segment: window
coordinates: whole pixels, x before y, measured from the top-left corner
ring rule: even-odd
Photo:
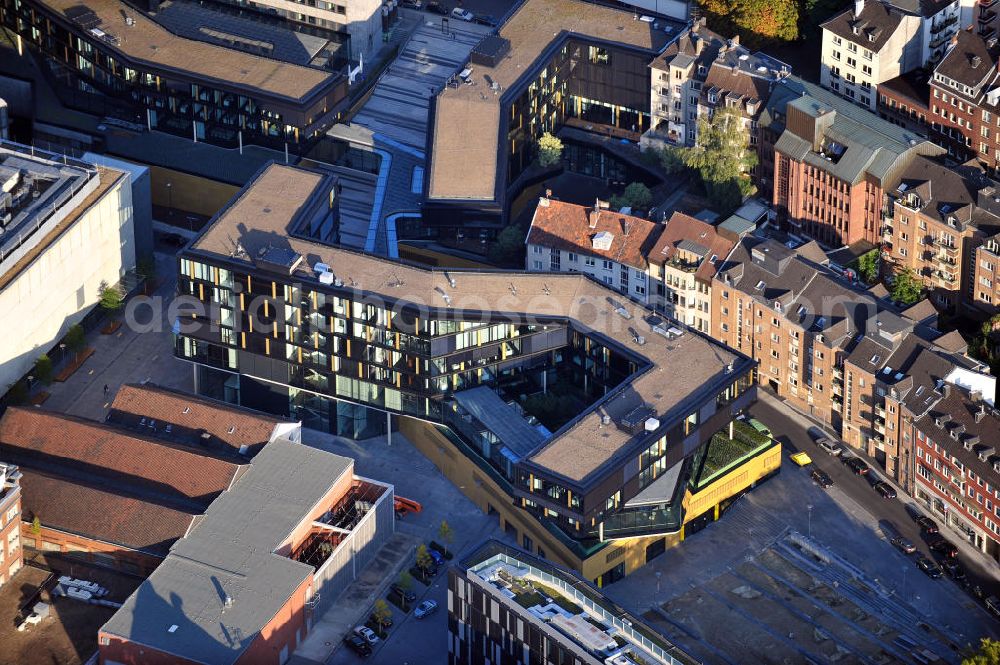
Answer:
[[[537,254],[541,254],[543,252],[543,248],[541,246],[535,245],[532,247],[533,253]]]
[[[589,257],[585,257],[585,265],[587,266],[591,266],[591,267],[595,266],[595,259],[592,257],[587,256]]]
[[[592,64],[610,65],[610,58],[608,49],[594,46],[589,46],[589,59]],[[677,72],[677,78],[680,78],[680,72]]]
[[[537,260],[536,260],[534,261],[533,262],[533,269],[536,270],[542,270],[542,262]]]
[[[569,252],[568,255],[568,261],[571,262],[577,262],[577,256],[574,252]]]

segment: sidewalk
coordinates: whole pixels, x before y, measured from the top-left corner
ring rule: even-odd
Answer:
[[[867,462],[872,469],[880,469],[879,465],[865,453],[845,443],[835,434],[830,433],[824,423],[806,414],[766,390],[758,390],[759,400],[780,411],[787,417],[805,428],[818,427],[835,440],[839,442],[845,450]],[[959,538],[949,538],[959,550],[963,558],[976,561],[995,575],[1000,573],[1000,563],[985,555],[966,540],[965,535],[949,526],[947,527],[951,533],[942,535],[957,535]],[[898,499],[903,503],[912,503],[928,516],[941,519],[941,516],[932,512],[919,500],[911,495],[884,472],[879,472],[879,476],[896,490]]]

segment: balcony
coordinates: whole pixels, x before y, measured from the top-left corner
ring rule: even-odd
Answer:
[[[835,366],[832,371],[834,379],[839,380],[843,380],[843,367]]]
[[[946,287],[953,287],[957,282],[957,277],[954,275],[949,273],[945,273],[941,271],[935,271],[933,274],[933,279],[940,285]]]
[[[883,436],[884,436],[886,432],[885,425],[877,421],[874,424],[874,431]]]
[[[876,417],[880,418],[884,421],[886,417],[886,413],[885,409],[880,406],[876,405],[874,408],[874,412]]]

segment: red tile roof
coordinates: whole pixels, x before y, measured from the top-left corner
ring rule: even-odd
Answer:
[[[536,208],[526,243],[609,259],[643,270],[648,266],[646,256],[664,226],[645,219],[608,210],[601,210],[596,216],[595,225],[591,227],[592,208],[550,199],[541,199]],[[614,236],[609,250],[594,249],[592,242],[595,235],[606,231]]]
[[[123,414],[149,419],[162,423],[171,423],[177,428],[208,432],[220,442],[237,451],[244,445],[248,446],[248,454],[254,454],[269,441],[275,426],[285,421],[280,419],[197,396],[178,392],[150,384],[125,384],[119,389],[111,406],[112,412],[111,421],[118,421]]]
[[[661,264],[670,260],[677,252],[677,245],[685,239],[703,246],[708,250],[706,255],[695,273],[697,277],[706,281],[711,279],[735,245],[734,241],[719,234],[717,227],[680,212],[674,212],[666,224],[658,240],[649,253],[650,263]],[[717,256],[717,262],[713,265],[710,260],[713,255]]]
[[[186,533],[194,516],[188,513],[104,489],[96,488],[27,468],[22,467],[22,495],[23,517],[27,522],[37,516],[44,526],[164,557],[171,544]]]
[[[37,409],[9,408],[0,422],[0,459],[10,460],[25,468],[33,468],[76,477],[94,477],[97,482],[130,484],[162,497],[205,505],[221,492],[228,488],[240,467],[234,463],[200,454],[197,449],[189,449],[143,438],[132,432],[106,424]]]

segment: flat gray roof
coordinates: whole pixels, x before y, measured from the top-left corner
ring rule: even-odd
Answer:
[[[190,533],[174,545],[166,559],[100,630],[105,633],[205,665],[226,665],[237,661],[262,628],[278,613],[313,571],[314,567],[274,553],[315,508],[342,475],[352,472],[353,460],[279,438],[263,448],[233,487],[216,499]],[[233,600],[226,608],[227,596]]]
[[[519,457],[527,456],[545,441],[546,437],[537,429],[533,427],[511,407],[500,398],[492,388],[480,386],[454,394],[455,401],[486,428],[498,437],[506,447]]]

